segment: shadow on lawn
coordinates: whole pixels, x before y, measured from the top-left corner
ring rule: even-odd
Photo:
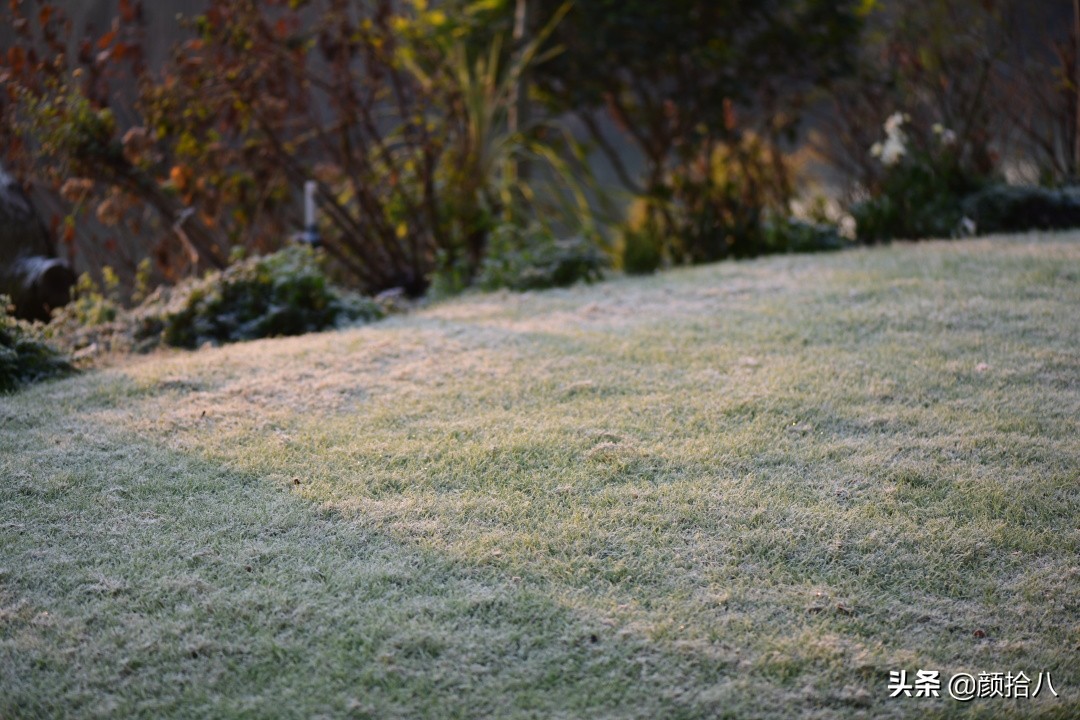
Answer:
[[[8,423],[0,446],[6,459],[18,455],[25,464],[0,463],[9,480],[0,491],[0,529],[6,566],[0,572],[0,716],[9,717],[52,715],[201,715],[427,717],[537,716],[612,717],[703,717],[717,714],[733,671],[708,659],[666,654],[631,633],[616,633],[597,619],[581,616],[559,602],[542,581],[501,576],[490,568],[474,567],[401,543],[357,516],[347,517],[295,496],[294,490],[210,460],[173,451],[145,438],[85,421],[56,406],[32,421]],[[110,382],[109,393],[131,397],[139,392],[124,381]]]

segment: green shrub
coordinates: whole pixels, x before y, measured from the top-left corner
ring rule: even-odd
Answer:
[[[476,279],[476,285],[485,290],[504,288],[521,291],[569,286],[579,281],[590,282],[600,279],[608,260],[596,243],[582,237],[556,239],[551,232],[536,225],[523,229],[508,223],[500,226],[491,234],[488,251]]]
[[[78,279],[72,293],[72,301],[57,313],[70,318],[76,325],[90,327],[107,324],[114,321],[123,308],[119,295],[119,279],[112,267],[106,266],[102,270],[102,285],[97,284],[89,273],[83,273]]]
[[[621,231],[621,263],[623,271],[632,275],[642,275],[654,273],[662,264],[666,242],[663,228],[665,224],[658,205],[646,198],[638,198],[631,204],[628,221]]]
[[[132,345],[128,324],[129,316],[126,312],[117,274],[110,266],[104,266],[101,271],[102,280],[99,285],[88,272],[80,276],[72,292],[72,299],[68,304],[53,311],[51,319],[43,331],[44,336],[67,352],[78,352],[90,348],[87,354],[93,354],[99,351],[128,350]],[[135,291],[128,302],[135,302],[144,297],[150,271],[149,261],[140,262],[135,285]]]
[[[810,222],[793,218],[777,218],[767,220],[764,225],[765,243],[769,253],[800,253],[839,250],[849,243],[840,234],[838,228],[833,224]]]
[[[87,281],[81,295],[71,304],[57,313],[45,332],[67,350],[81,350],[92,346],[98,351],[148,351],[160,345],[194,348],[207,343],[214,345],[266,337],[294,335],[321,330],[350,321],[378,319],[384,312],[374,301],[334,288],[320,266],[319,256],[309,247],[291,246],[271,255],[237,260],[226,269],[185,281],[173,287],[159,287],[134,309],[127,310]]]
[[[963,218],[962,203],[966,194],[974,186],[948,172],[919,162],[910,162],[888,174],[880,194],[852,207],[852,214],[855,219],[858,239],[862,242],[873,243],[895,239],[916,239],[949,237],[955,234]]]
[[[382,313],[373,301],[345,295],[332,287],[318,263],[316,253],[307,247],[291,246],[271,255],[241,260],[228,267],[153,295],[132,313],[137,322],[136,339],[152,339],[158,335],[166,345],[193,348],[206,343],[219,344],[268,337],[296,335],[322,330],[344,321],[376,319]]]
[[[666,262],[674,265],[708,263],[730,258],[748,258],[772,253],[838,247],[842,245],[838,234],[807,225],[772,222],[770,217],[785,217],[790,212],[792,180],[796,164],[791,158],[785,157],[775,142],[746,130],[727,140],[706,142],[694,151],[684,153],[683,162],[665,178],[632,203],[627,223],[621,232],[622,268],[629,274],[651,273]]]
[[[764,220],[770,213],[787,212],[790,198],[791,165],[781,156],[773,141],[746,130],[733,142],[707,143],[690,157],[694,159],[671,178],[670,198],[657,197],[658,202],[669,201],[661,217],[670,220],[665,238],[668,242],[668,254],[674,263],[704,263],[729,258],[750,258],[770,252],[765,235]]]
[[[1037,187],[1023,187],[994,184],[966,198],[963,204],[963,214],[974,222],[978,232],[982,234],[1036,230],[1066,229],[1080,227],[1080,188],[1053,189]]]
[[[56,350],[46,343],[34,326],[17,320],[10,314],[10,301],[6,296],[0,295],[0,393],[10,392],[25,384],[63,375],[72,371],[72,366]]]
[[[445,251],[437,251],[435,269],[432,274],[427,294],[429,298],[438,300],[454,296],[465,291],[470,285],[470,274],[469,263],[465,257],[458,256],[455,260],[451,260],[449,254]]]
[[[631,228],[624,228],[622,235],[622,268],[629,275],[645,275],[654,273],[661,266],[663,258],[661,239],[654,233],[644,230],[635,230]]]

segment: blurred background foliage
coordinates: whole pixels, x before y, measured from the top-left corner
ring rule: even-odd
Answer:
[[[1079,171],[1077,14],[1072,6],[1016,0],[673,0],[408,0],[176,0],[172,2],[15,0],[0,38],[0,161],[27,186],[64,255],[91,276],[77,287],[85,306],[110,283],[124,287],[122,306],[138,304],[158,285],[173,285],[212,271],[221,279],[234,259],[279,252],[303,226],[303,183],[317,182],[321,274],[359,293],[446,294],[472,287],[527,289],[598,279],[606,266],[640,274],[673,265],[785,252],[834,249],[848,244],[1075,224],[1073,184]]]

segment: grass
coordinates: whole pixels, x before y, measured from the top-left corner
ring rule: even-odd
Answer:
[[[1080,236],[1036,235],[730,263],[547,293],[472,296],[365,328],[150,357],[0,398],[0,717],[540,717],[595,718],[1077,717],[1080,695]],[[890,670],[1051,673],[1059,697],[1017,700],[888,699]]]

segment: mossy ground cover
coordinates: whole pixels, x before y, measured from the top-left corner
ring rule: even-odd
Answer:
[[[1076,717],[1080,696],[1080,235],[1066,234],[934,243],[723,264],[549,292],[469,296],[367,327],[190,352],[164,352],[0,398],[0,717],[544,717],[593,718]],[[1051,673],[1060,697],[1014,700],[889,699],[890,670]]]

